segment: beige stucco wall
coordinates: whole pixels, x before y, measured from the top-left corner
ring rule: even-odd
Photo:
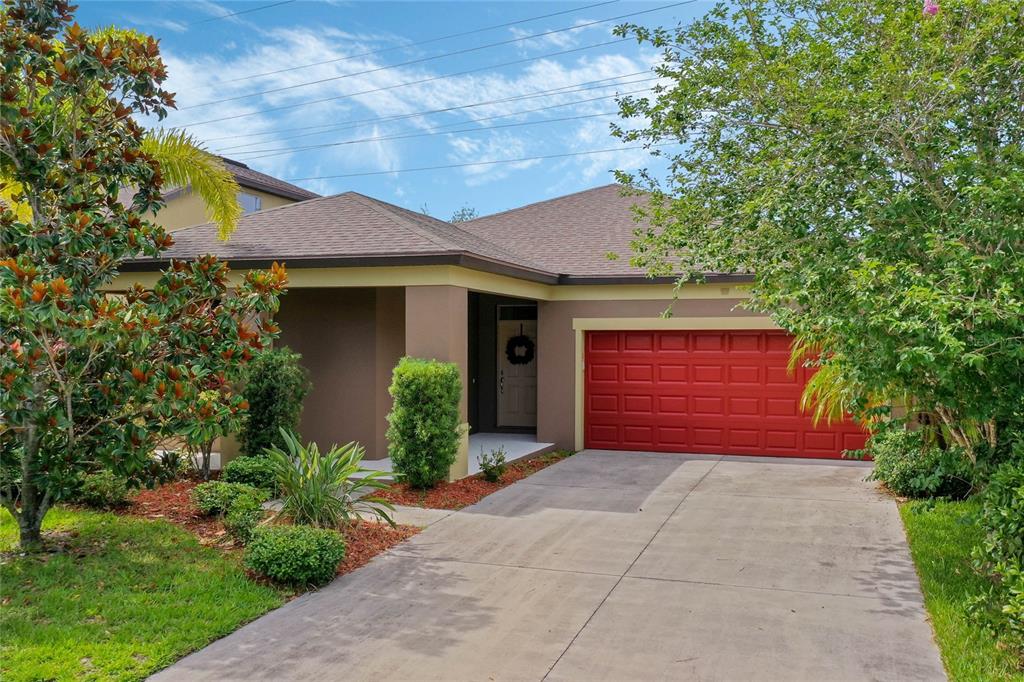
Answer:
[[[669,308],[670,302],[663,300],[614,300],[606,301],[589,300],[585,301],[542,301],[538,303],[538,337],[537,350],[538,372],[538,418],[537,439],[542,442],[554,442],[558,448],[575,448],[576,370],[576,349],[577,335],[573,325],[575,319],[614,318],[636,318],[636,328],[641,329],[658,324],[662,313]],[[737,307],[742,299],[717,298],[695,299],[677,300],[671,307],[673,317],[711,318],[734,317],[757,317],[757,314]]]
[[[169,200],[163,209],[157,212],[154,221],[170,231],[194,225],[205,223],[209,221],[203,201],[196,195],[188,191]],[[293,203],[294,200],[278,196],[250,188],[241,188],[244,193],[260,196],[263,210]]]
[[[386,394],[388,374],[404,350],[404,298],[402,289],[342,288],[326,289],[292,290],[283,299],[276,319],[282,330],[279,343],[289,346],[303,356],[303,365],[309,369],[313,387],[305,402],[300,428],[303,440],[316,442],[323,448],[356,440],[365,447],[368,460],[387,456],[383,422],[390,404],[380,393]]]

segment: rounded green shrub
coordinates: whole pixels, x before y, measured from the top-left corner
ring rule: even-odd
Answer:
[[[219,481],[209,481],[196,486],[192,493],[192,499],[202,514],[209,516],[226,513],[236,499],[244,496],[251,497],[259,501],[265,501],[268,496],[266,492],[249,485]]]
[[[126,479],[106,470],[84,475],[77,499],[82,503],[90,507],[107,510],[121,507],[127,505],[130,489]]]
[[[430,487],[447,478],[450,468],[456,459],[461,437],[460,403],[462,388],[458,367],[454,364],[408,357],[403,357],[394,370],[392,383],[389,391],[394,400],[392,411],[388,416],[389,427],[387,433],[392,467],[402,480],[417,488]]]
[[[221,480],[232,483],[239,483],[274,492],[277,488],[276,474],[273,463],[267,458],[263,457],[243,456],[235,459],[226,464],[222,471]]]
[[[266,449],[272,446],[284,447],[284,442],[280,438],[281,429],[288,431],[297,431],[304,401],[311,387],[308,372],[300,363],[302,356],[285,347],[275,347],[259,353],[247,364],[244,386],[242,393],[249,405],[244,425],[238,436],[242,452],[250,457],[262,457]]]
[[[975,567],[982,573],[989,576],[992,582],[987,592],[976,601],[973,610],[975,616],[998,637],[1002,646],[1024,658],[1024,458],[1002,464],[993,474],[983,496],[983,507],[979,521],[986,534],[984,540],[973,552]]]
[[[925,442],[922,433],[891,427],[876,434],[869,441],[867,451],[874,459],[875,463],[871,478],[882,482],[895,494],[910,498],[946,497],[961,499],[969,495],[973,488],[974,472],[964,452],[958,448],[943,449]]]
[[[264,517],[264,512],[261,501],[253,497],[243,495],[234,499],[227,511],[224,520],[224,524],[227,531],[233,538],[242,544],[246,544],[251,540],[252,534]]]
[[[256,528],[243,556],[246,567],[279,583],[298,586],[321,585],[330,581],[336,573],[337,566],[345,556],[345,543],[343,537],[336,531],[305,526],[272,526]]]

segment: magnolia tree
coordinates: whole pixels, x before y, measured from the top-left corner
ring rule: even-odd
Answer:
[[[72,491],[81,472],[104,467],[132,480],[144,477],[155,442],[244,411],[244,400],[233,393],[224,370],[244,361],[277,331],[270,319],[287,279],[283,268],[250,272],[241,280],[230,280],[227,266],[210,256],[171,265],[150,287],[113,290],[119,265],[129,258],[160,255],[173,241],[160,227],[142,218],[161,207],[162,166],[144,151],[144,132],[133,115],[164,116],[174,99],[159,86],[166,76],[156,41],[130,33],[107,31],[97,37],[71,23],[71,7],[61,0],[17,0],[4,5],[0,18],[3,80],[0,91],[0,320],[0,502],[17,518],[23,548],[39,543],[42,520],[53,503]],[[136,189],[127,205],[118,200],[119,189]]]
[[[621,179],[650,192],[651,202],[639,211],[650,221],[634,242],[635,262],[658,274],[682,272],[685,279],[709,271],[754,273],[750,305],[796,335],[795,360],[821,366],[808,390],[828,416],[852,411],[867,419],[885,404],[902,401],[933,416],[947,438],[973,458],[978,443],[997,446],[1000,425],[1010,422],[1024,395],[1024,57],[1024,4],[1013,0],[951,0],[923,5],[889,0],[748,0],[715,8],[701,20],[671,30],[624,26],[616,30],[663,52],[657,72],[665,79],[653,96],[620,100],[624,121],[613,130],[623,140],[645,143],[667,163],[668,173],[619,174]]]

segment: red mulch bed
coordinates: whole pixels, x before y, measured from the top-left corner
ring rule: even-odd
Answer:
[[[191,497],[192,490],[201,482],[197,480],[179,480],[139,492],[123,512],[130,515],[152,519],[163,519],[185,528],[197,536],[205,544],[211,544],[224,538],[226,532],[220,518],[202,516],[192,502]]]
[[[413,488],[404,483],[394,483],[386,490],[381,491],[375,495],[393,504],[438,509],[455,510],[474,504],[489,495],[505,487],[555,463],[571,455],[569,451],[557,451],[545,455],[509,463],[499,482],[493,483],[484,480],[480,474],[452,482],[443,482],[431,489],[423,490]]]
[[[342,532],[346,540],[346,558],[338,565],[337,574],[341,575],[352,571],[366,564],[375,556],[418,533],[421,529],[415,526],[399,525],[394,528],[386,524],[373,521],[364,520],[357,522],[346,528]]]
[[[221,544],[226,548],[234,546],[219,518],[202,516],[191,501],[191,492],[201,482],[197,480],[180,480],[149,490],[142,490],[121,513],[151,519],[162,519],[183,527],[198,536],[202,544]],[[403,525],[393,528],[385,524],[372,521],[359,521],[341,531],[346,540],[346,556],[336,572],[340,575],[352,571],[368,563],[373,557],[419,532],[419,527]]]

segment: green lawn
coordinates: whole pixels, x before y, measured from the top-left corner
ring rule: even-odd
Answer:
[[[140,679],[283,603],[286,593],[250,581],[239,567],[238,558],[200,545],[194,536],[170,523],[58,508],[49,513],[43,529],[55,532],[65,551],[25,558],[11,553],[16,543],[16,525],[8,513],[0,509],[0,551],[4,552],[0,574],[0,675],[5,682],[18,680],[81,679]]]
[[[970,619],[966,609],[970,598],[981,591],[985,579],[971,571],[970,551],[983,537],[978,526],[971,521],[978,508],[977,502],[962,502],[938,502],[930,509],[927,503],[913,502],[902,505],[901,512],[907,532],[913,557],[917,566],[925,596],[925,603],[931,618],[947,672],[953,682],[1008,680],[1024,680],[1024,674],[1017,670],[1012,656],[998,649],[993,638]]]

